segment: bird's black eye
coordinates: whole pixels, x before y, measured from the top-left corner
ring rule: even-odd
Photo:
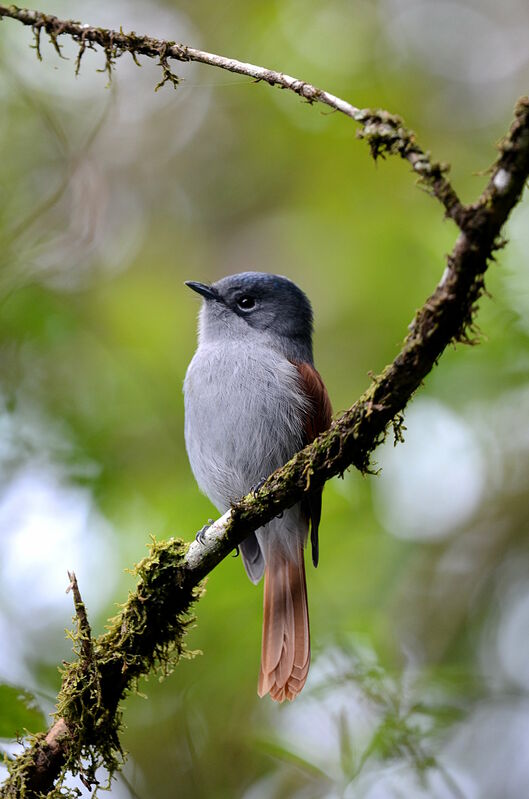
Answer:
[[[238,306],[241,310],[248,311],[255,307],[255,299],[248,295],[241,295],[236,301]]]

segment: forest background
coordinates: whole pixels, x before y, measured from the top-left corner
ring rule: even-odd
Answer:
[[[337,411],[347,408],[395,353],[415,310],[438,282],[457,232],[402,162],[391,159],[374,165],[349,120],[276,90],[198,65],[175,65],[183,83],[153,91],[161,76],[154,62],[121,58],[108,88],[103,56],[87,52],[78,78],[74,76],[75,47],[64,41],[65,62],[43,41],[43,63],[36,63],[30,30],[6,20],[0,26],[0,192],[1,337],[0,378],[0,700],[0,733],[8,741],[17,730],[45,728],[41,716],[24,710],[12,685],[29,690],[43,713],[51,711],[59,685],[57,666],[72,650],[62,631],[71,624],[66,569],[75,568],[94,629],[99,632],[134,581],[124,570],[142,557],[150,535],[191,537],[215,511],[195,486],[184,451],[181,382],[195,346],[197,301],[183,285],[185,279],[207,281],[245,269],[280,272],[300,284],[314,302],[316,360]],[[520,797],[529,779],[529,553],[527,545],[529,458],[529,276],[529,213],[526,202],[516,209],[506,231],[509,243],[489,273],[479,316],[480,345],[448,351],[406,412],[405,444],[388,443],[375,454],[377,478],[350,472],[325,486],[320,568],[308,574],[314,662],[306,689],[292,706],[279,707],[256,698],[262,600],[236,559],[228,559],[211,574],[188,645],[203,652],[162,683],[153,678],[126,702],[124,745],[131,754],[111,796],[276,797]],[[383,107],[402,115],[435,157],[452,163],[451,177],[464,202],[473,200],[485,185],[497,138],[507,130],[516,98],[527,91],[529,12],[524,2],[403,0],[313,3],[294,0],[255,5],[196,1],[192,3],[42,3],[40,10],[98,25],[147,33],[283,70],[363,106]]]

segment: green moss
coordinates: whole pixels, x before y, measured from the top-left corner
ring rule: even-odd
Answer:
[[[121,766],[124,756],[119,739],[122,720],[119,703],[128,692],[136,690],[139,678],[155,669],[162,678],[171,673],[181,657],[190,657],[196,654],[186,649],[184,635],[194,619],[190,612],[191,605],[203,594],[203,586],[191,587],[185,583],[184,559],[188,545],[176,538],[161,543],[153,539],[149,555],[132,570],[138,578],[137,586],[119,612],[110,622],[106,633],[92,642],[82,602],[76,602],[77,630],[70,634],[77,660],[62,668],[62,687],[58,700],[55,717],[66,722],[68,745],[58,785],[48,797],[77,796],[61,787],[65,772],[77,773],[88,788],[97,785],[95,775],[97,768],[104,767],[108,774],[107,788],[113,775]],[[50,748],[43,735],[34,737],[25,753],[8,764],[10,775],[5,799],[40,796],[28,783],[25,775],[35,770],[35,764],[49,756]]]
[[[163,73],[161,81],[156,85],[155,90],[156,91],[163,87],[166,83],[170,83],[175,89],[178,87],[180,81],[178,77],[170,68],[168,62],[167,54],[174,42],[166,42],[160,52],[159,63],[162,69]]]
[[[387,155],[398,154],[402,156],[411,147],[416,147],[414,133],[405,128],[402,120],[399,116],[391,114],[383,110],[375,110],[365,109],[357,119],[363,126],[357,133],[357,138],[367,141],[374,159]]]
[[[183,572],[183,562],[187,549],[185,542],[174,539],[160,543],[153,539],[150,554],[135,567],[134,572],[139,579],[136,588],[115,618],[111,620],[107,632],[95,642],[92,664],[82,657],[65,670],[56,714],[77,730],[76,744],[69,752],[67,766],[75,770],[82,758],[88,765],[83,768],[90,782],[97,767],[104,766],[111,777],[124,759],[118,735],[123,720],[117,704],[129,690],[137,690],[138,679],[154,669],[163,677],[171,673],[180,658],[193,656],[184,645],[185,632],[194,619],[189,612],[191,604],[202,595],[202,587],[185,590]]]
[[[158,670],[161,676],[167,676],[181,657],[193,655],[186,650],[183,640],[186,630],[195,618],[189,615],[190,606],[203,595],[203,586],[186,588],[184,562],[189,545],[178,538],[158,543],[153,537],[150,554],[134,567],[133,573],[139,577],[137,588],[129,597],[119,614],[110,622],[107,633],[100,638],[97,645],[97,656],[100,663],[107,667],[118,661],[130,680],[135,679],[154,668]]]

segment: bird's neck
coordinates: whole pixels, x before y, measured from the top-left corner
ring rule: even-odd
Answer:
[[[294,362],[305,362],[313,365],[312,343],[310,337],[283,336],[279,335],[272,330],[256,330],[248,326],[242,331],[227,327],[223,330],[215,329],[214,334],[207,326],[203,326],[200,331],[199,340],[199,346],[209,347],[213,346],[230,348],[235,347],[241,351],[254,350],[262,348],[275,351],[287,359]]]

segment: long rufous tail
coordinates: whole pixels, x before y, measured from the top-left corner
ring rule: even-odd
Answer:
[[[264,591],[264,603],[261,666],[258,685],[258,693],[261,697],[269,692],[272,699],[280,702],[294,699],[304,686],[309,668],[310,656],[310,635],[303,547],[300,546],[295,559],[285,557],[283,553],[271,553],[265,570]]]

